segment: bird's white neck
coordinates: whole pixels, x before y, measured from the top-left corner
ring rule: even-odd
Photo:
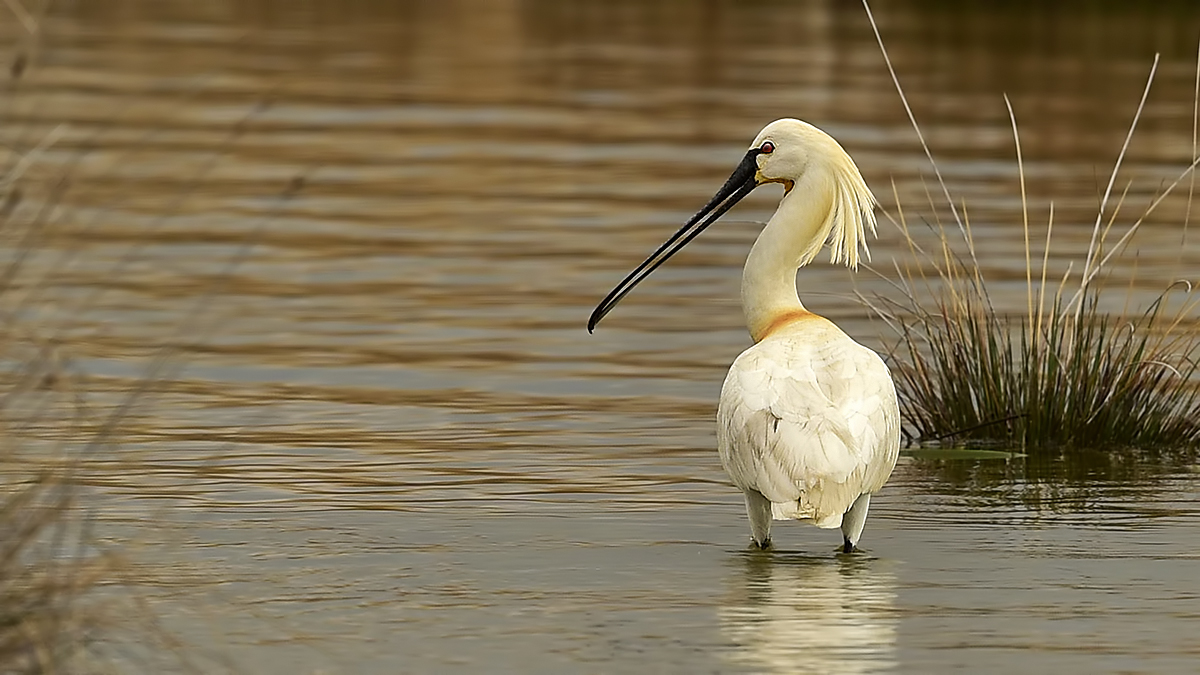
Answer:
[[[748,329],[755,342],[761,341],[775,329],[797,318],[810,315],[800,301],[796,288],[796,272],[805,261],[804,256],[820,233],[833,208],[833,180],[817,171],[810,171],[784,195],[777,210],[754,243],[744,267],[741,288],[742,304]]]

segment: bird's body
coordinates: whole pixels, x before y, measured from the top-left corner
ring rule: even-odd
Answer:
[[[824,528],[842,527],[844,552],[854,551],[864,526],[871,495],[881,488],[894,469],[899,447],[899,410],[891,375],[879,356],[851,339],[831,321],[807,311],[800,302],[795,283],[797,269],[811,261],[827,241],[834,261],[857,266],[858,248],[867,228],[874,229],[874,199],[851,159],[831,137],[807,123],[785,118],[763,128],[738,168],[712,201],[626,279],[597,307],[589,324],[590,329],[638,282],[757,186],[771,181],[785,184],[785,196],[752,248],[743,271],[742,302],[753,344],[734,361],[723,387],[718,412],[718,450],[724,468],[745,497],[754,546],[769,547],[771,519],[800,519]]]
[[[895,391],[887,368],[877,354],[853,341],[833,323],[815,314],[806,314],[788,322],[742,353],[734,362],[723,385],[718,411],[717,440],[722,464],[735,485],[744,492],[754,540],[762,547],[770,542],[770,519],[801,519],[823,528],[843,527],[844,539],[852,548],[861,535],[869,499],[886,482],[897,460],[899,420]],[[861,497],[861,518],[842,518]]]

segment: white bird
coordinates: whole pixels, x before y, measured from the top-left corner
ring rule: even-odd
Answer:
[[[805,310],[796,291],[797,269],[811,262],[828,241],[833,262],[856,268],[867,228],[875,233],[874,197],[850,156],[831,136],[806,122],[783,118],[763,128],[735,171],[709,203],[617,286],[595,309],[588,323],[589,332],[638,283],[759,185],[779,182],[786,188],[782,201],[752,247],[742,273],[741,298],[747,325],[754,344],[735,360],[725,380],[718,409],[718,449],[723,468],[744,494],[754,547],[769,548],[771,519],[797,519],[828,529],[841,527],[844,553],[854,552],[864,528],[871,496],[885,484],[898,459],[900,426],[897,397],[889,370],[878,355],[853,340],[829,320]]]

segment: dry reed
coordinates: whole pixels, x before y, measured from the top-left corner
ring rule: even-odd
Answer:
[[[1024,312],[999,312],[982,273],[965,209],[956,204],[912,113],[868,5],[863,3],[891,75],[953,217],[954,229],[933,223],[934,245],[922,248],[901,205],[892,220],[907,241],[912,259],[896,264],[892,295],[858,296],[899,337],[890,355],[909,439],[919,443],[996,444],[1029,452],[1050,450],[1133,448],[1158,451],[1200,447],[1200,323],[1196,315],[1200,300],[1189,281],[1173,283],[1144,308],[1108,314],[1102,301],[1121,290],[1109,287],[1111,263],[1126,251],[1133,236],[1150,215],[1192,173],[1200,159],[1187,166],[1117,238],[1114,231],[1124,197],[1108,208],[1120,167],[1143,110],[1158,63],[1157,56],[1141,100],[1102,199],[1080,273],[1047,279],[1053,230],[1053,206],[1046,224],[1045,245],[1040,262],[1033,256],[1023,160],[1015,115],[1005,96],[1013,133],[1022,202],[1027,306]]]

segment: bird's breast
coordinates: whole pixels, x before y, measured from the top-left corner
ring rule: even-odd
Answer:
[[[779,313],[771,317],[766,324],[753,330],[752,337],[755,343],[761,342],[781,329],[791,326],[797,323],[817,320],[823,322],[828,322],[826,318],[803,309],[796,309]]]

